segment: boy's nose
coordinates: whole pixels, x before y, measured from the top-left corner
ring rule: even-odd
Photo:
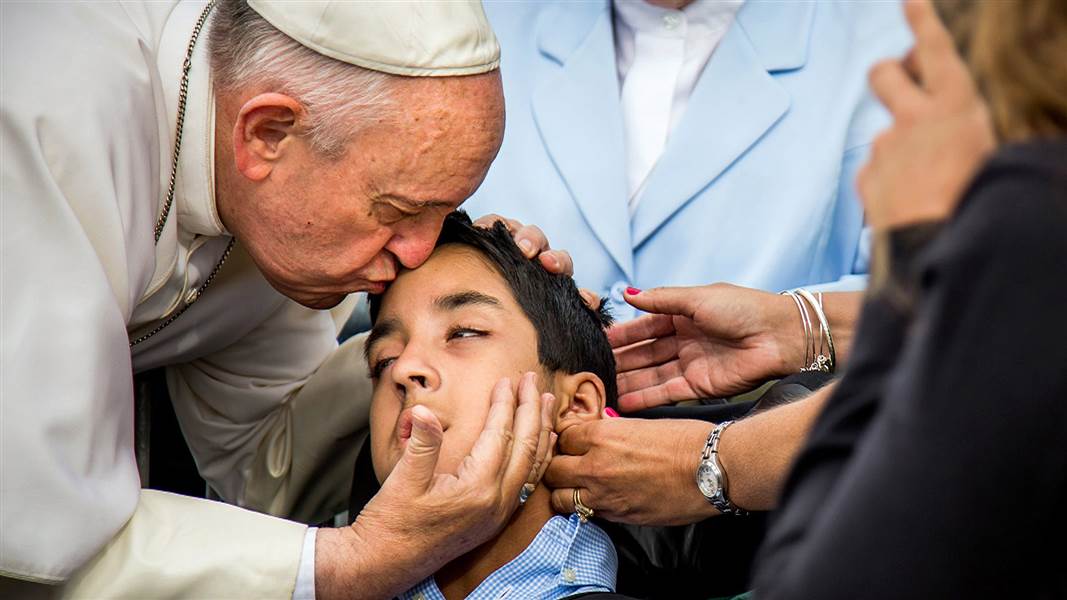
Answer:
[[[393,367],[392,372],[395,384],[402,395],[407,396],[422,394],[435,390],[439,384],[439,378],[435,370],[416,353],[405,351],[397,360]]]

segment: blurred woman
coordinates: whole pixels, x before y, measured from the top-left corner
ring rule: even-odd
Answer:
[[[1067,4],[1060,0],[946,3],[944,12],[961,52],[927,1],[910,1],[904,8],[917,42],[907,59],[879,64],[871,72],[871,85],[895,117],[893,126],[876,139],[869,164],[861,171],[857,184],[878,239],[876,265],[848,371],[818,420],[787,481],[777,516],[763,548],[755,581],[759,598],[1067,597],[1067,516],[1067,335]]]

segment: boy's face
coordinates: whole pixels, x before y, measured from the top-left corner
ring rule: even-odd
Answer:
[[[502,278],[476,250],[459,244],[439,247],[420,268],[401,273],[385,294],[369,345],[369,363],[373,372],[377,371],[371,408],[371,447],[375,472],[380,482],[386,478],[401,457],[411,432],[410,408],[419,403],[433,410],[443,426],[444,436],[437,472],[456,473],[462,460],[468,455],[480,433],[489,410],[491,391],[501,378],[510,377],[514,389],[524,372],[533,371],[545,376],[537,356],[537,334]]]

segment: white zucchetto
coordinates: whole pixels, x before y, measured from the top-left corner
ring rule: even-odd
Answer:
[[[248,5],[275,27],[307,47],[332,58],[369,69],[404,76],[451,76],[477,74],[495,70],[499,65],[499,46],[479,0],[425,0],[248,0]]]

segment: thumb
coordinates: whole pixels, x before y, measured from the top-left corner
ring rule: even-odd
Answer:
[[[574,512],[573,495],[573,488],[561,488],[552,490],[550,503],[553,510],[559,514],[566,515]]]
[[[417,405],[412,408],[412,426],[410,438],[402,456],[391,476],[423,490],[428,489],[433,478],[443,439],[443,429],[435,414],[424,406]]]
[[[697,300],[696,288],[684,287],[662,287],[644,291],[634,288],[629,288],[625,291],[624,298],[631,305],[646,312],[670,315],[677,315],[692,318],[694,313]]]

